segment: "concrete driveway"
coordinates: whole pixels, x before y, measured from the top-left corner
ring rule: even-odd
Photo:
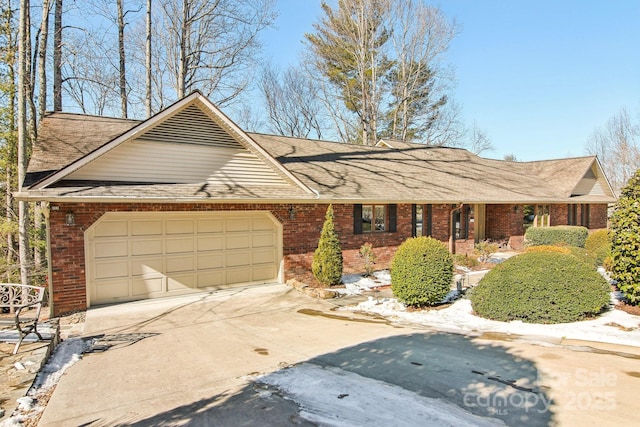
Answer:
[[[579,342],[569,346],[509,341],[501,336],[471,337],[387,324],[385,320],[336,311],[333,301],[314,300],[280,284],[161,300],[153,300],[88,310],[83,335],[94,342],[94,349],[63,375],[38,425],[43,426],[185,425],[250,426],[314,425],[302,416],[298,403],[269,383],[269,378],[296,364],[327,367],[398,387],[425,398],[442,399],[476,415],[509,425],[622,425],[636,417],[637,405],[635,397],[640,391],[639,349]],[[398,413],[396,425],[403,425],[402,413]]]

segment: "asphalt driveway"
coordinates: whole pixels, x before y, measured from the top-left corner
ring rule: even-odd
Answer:
[[[294,381],[284,388],[282,379],[302,367],[319,368],[345,379],[341,386],[345,388],[325,412],[349,415],[342,406],[358,398],[352,377],[391,387],[422,399],[438,399],[444,408],[453,406],[476,417],[476,421],[512,425],[621,425],[636,415],[637,405],[634,398],[640,390],[637,348],[580,343],[570,346],[508,341],[501,337],[471,337],[387,324],[385,320],[336,311],[333,302],[312,299],[280,284],[161,300],[153,300],[88,310],[82,336],[93,343],[93,350],[63,375],[40,421],[40,426],[186,425],[249,426],[315,425],[319,419],[308,416],[314,400],[302,402]],[[341,425],[356,425],[365,418],[368,425],[389,425],[377,417],[370,412]],[[326,385],[317,385],[317,398],[334,390]],[[393,418],[397,425],[408,424],[400,410]]]

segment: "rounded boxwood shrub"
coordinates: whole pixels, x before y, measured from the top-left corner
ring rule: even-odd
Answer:
[[[525,233],[524,240],[525,246],[555,245],[563,243],[567,245],[584,248],[586,239],[588,235],[588,229],[581,226],[554,226],[552,227],[529,227]]]
[[[410,306],[418,306],[432,305],[441,301],[450,292],[453,276],[453,262],[451,254],[443,243],[431,237],[417,237],[408,239],[400,245],[391,262],[391,271],[392,291],[398,300]]]
[[[606,281],[592,266],[569,254],[542,252],[529,252],[506,260],[487,273],[470,295],[473,309],[479,315],[486,318],[502,321],[519,320],[530,323],[558,323],[578,321],[596,315],[608,306],[610,289]]]

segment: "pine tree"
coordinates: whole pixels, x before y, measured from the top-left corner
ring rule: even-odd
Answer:
[[[315,278],[321,283],[329,286],[338,284],[341,282],[343,266],[343,261],[342,252],[338,236],[335,230],[333,208],[330,204],[326,212],[325,220],[317,248],[314,253],[312,265],[312,270]]]
[[[612,232],[612,244],[613,278],[618,282],[618,286],[630,303],[636,305],[640,302],[640,170],[638,170],[623,189],[615,209],[611,222]]]

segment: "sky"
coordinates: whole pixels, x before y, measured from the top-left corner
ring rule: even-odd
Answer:
[[[487,134],[496,149],[481,155],[500,159],[507,155],[514,155],[520,161],[538,160],[586,155],[585,146],[590,135],[623,108],[627,108],[636,123],[640,123],[640,0],[588,0],[440,0],[429,3],[440,8],[449,19],[456,21],[462,30],[451,44],[447,59],[454,69],[457,83],[453,93],[454,100],[461,106],[463,119],[469,127],[474,123]],[[295,65],[304,47],[304,34],[313,31],[313,25],[321,18],[320,0],[276,0],[279,15],[274,29],[267,32],[264,38],[265,57],[280,66]]]

